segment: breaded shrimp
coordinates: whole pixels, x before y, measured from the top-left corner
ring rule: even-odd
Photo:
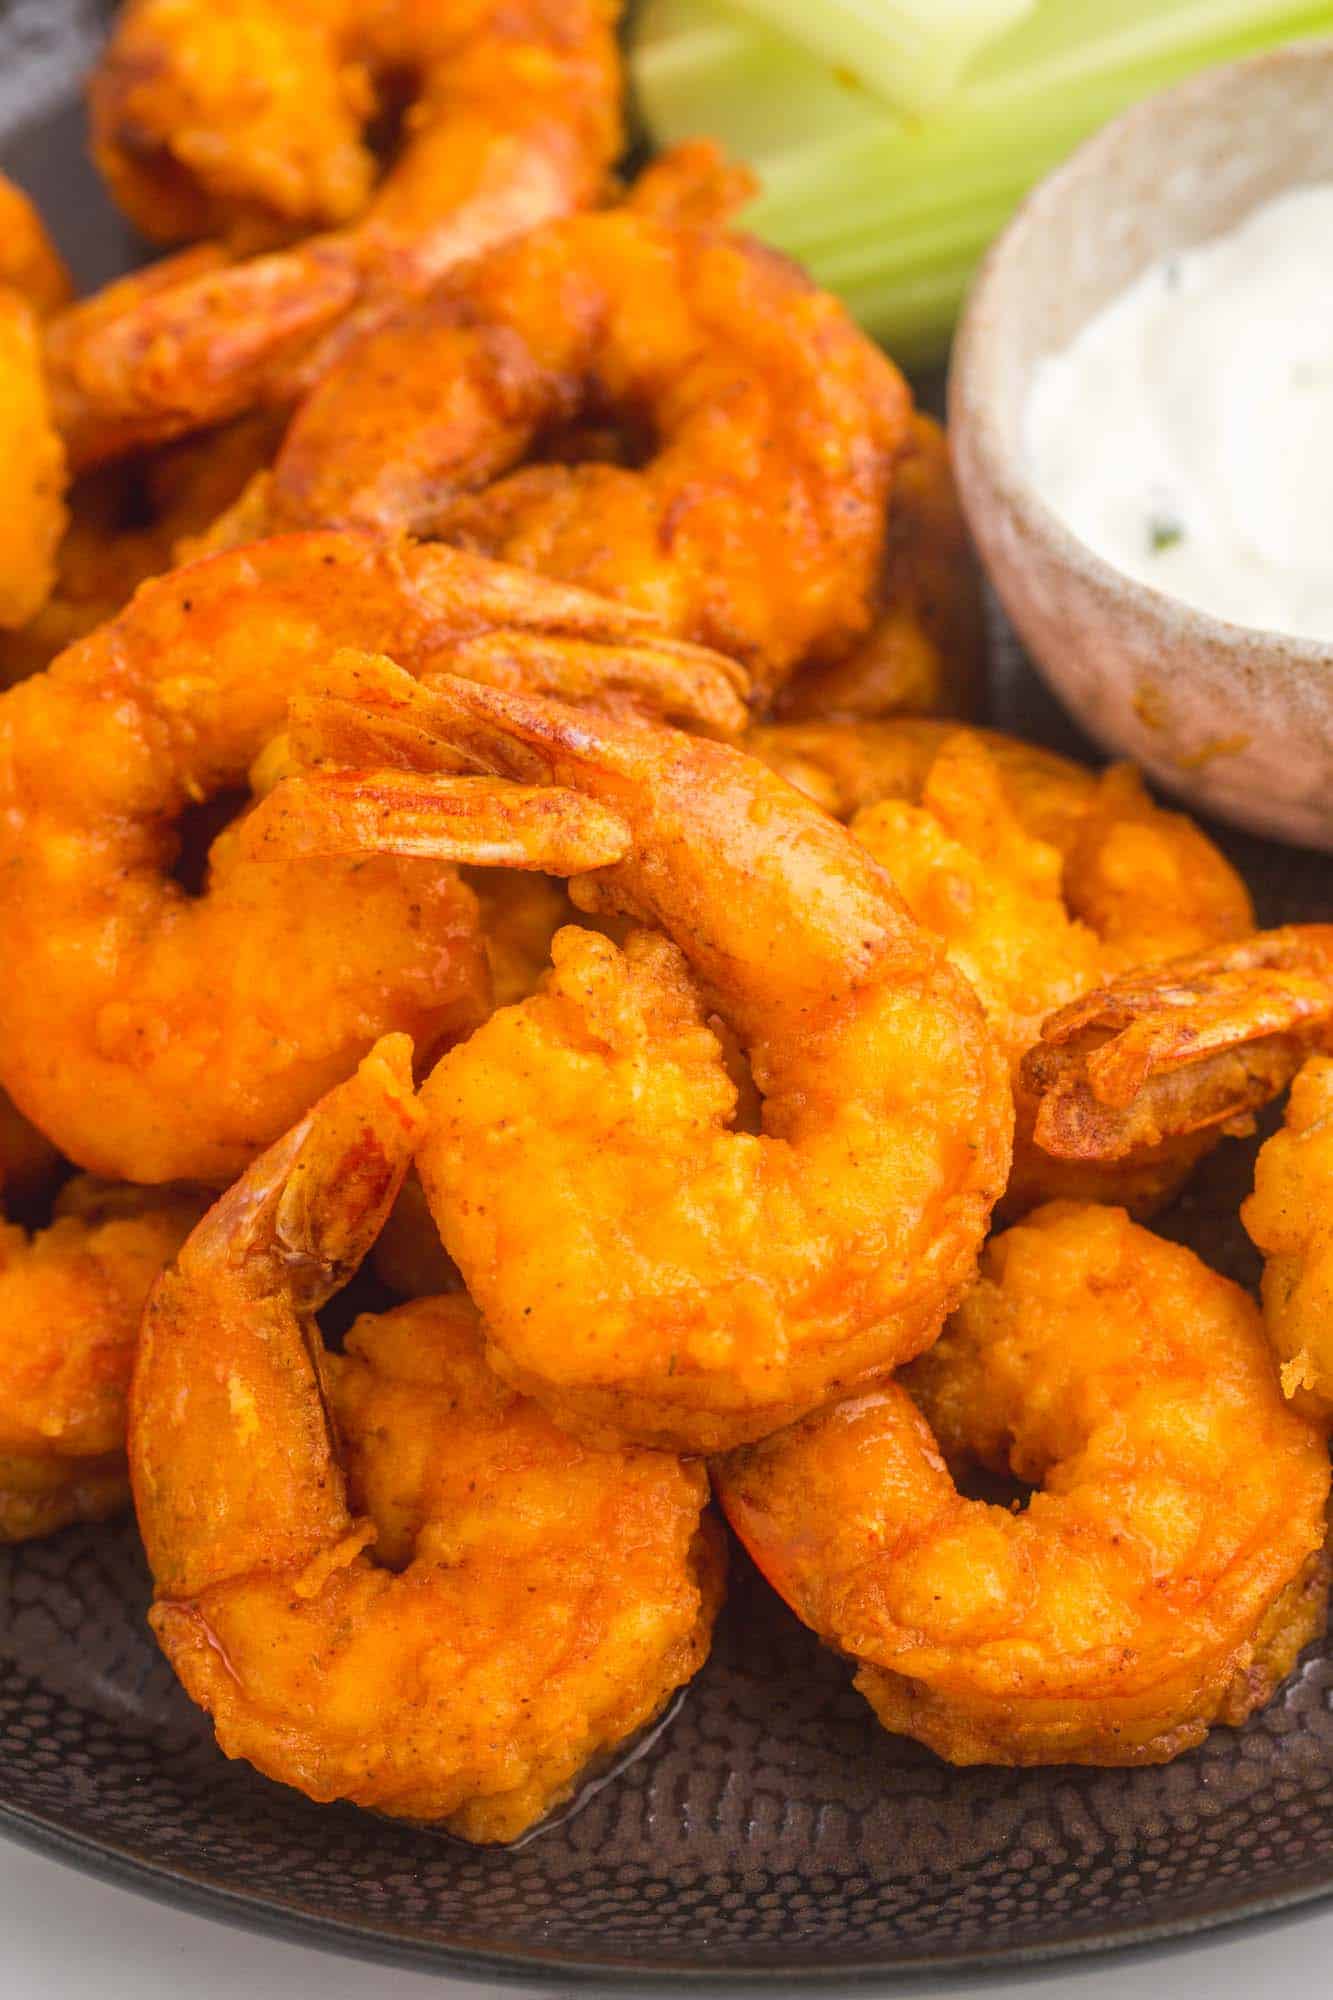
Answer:
[[[1197,954],[1125,977],[1052,1017],[1024,1064],[1039,1143],[1063,1160],[1114,1163],[1144,1146],[1233,1129],[1250,1130],[1251,1115],[1294,1080],[1286,1128],[1260,1149],[1254,1192],[1241,1214],[1265,1259],[1263,1307],[1287,1392],[1301,1409],[1326,1421],[1333,1415],[1333,1232],[1327,1219],[1333,1176],[1329,1115],[1333,1093],[1333,926],[1310,923],[1258,934],[1227,950]]]
[[[563,52],[603,66],[618,7],[612,0],[593,6],[538,0],[504,6],[485,0],[235,0],[220,9],[201,0],[127,0],[91,81],[90,102],[95,158],[119,204],[144,233],[167,242],[225,235],[245,248],[350,223],[375,200],[377,211],[431,218],[456,206],[495,149],[522,126],[510,123],[514,82],[556,67]],[[402,115],[403,143],[377,195],[377,161],[362,135],[369,122],[391,107]]]
[[[74,1522],[100,1520],[128,1503],[128,1482],[124,1448],[127,1395],[140,1318],[150,1286],[203,1212],[204,1201],[184,1191],[141,1189],[75,1178],[60,1192],[51,1225],[33,1232],[0,1223],[0,1534],[0,1542],[46,1535]]]
[[[365,196],[368,161],[348,128],[369,101],[366,76],[413,78],[417,96],[405,120],[407,144],[363,212],[337,229],[235,264],[218,245],[200,245],[81,304],[54,323],[47,349],[58,420],[74,465],[81,467],[225,420],[261,402],[288,405],[321,376],[345,341],[486,248],[599,198],[622,142],[615,0],[296,0],[242,0],[222,11],[195,0],[140,0],[126,15],[120,50],[98,93],[101,156],[120,198],[157,217],[169,235],[237,218],[251,239],[269,222],[358,209]],[[283,45],[282,60],[259,87],[248,73],[237,117],[237,73],[250,67],[245,45],[252,34]],[[354,149],[322,154],[323,188],[310,188],[311,126],[339,126]],[[134,46],[156,35],[169,22],[162,60],[145,74]],[[256,127],[263,128],[263,158],[254,150]]]
[[[1327,1425],[1333,1417],[1333,1055],[1314,1055],[1307,1060],[1292,1084],[1284,1128],[1262,1146],[1256,1165],[1254,1191],[1241,1209],[1242,1222],[1265,1257],[1262,1292],[1265,1320],[1281,1366],[1282,1387],[1298,1408]]]
[[[145,585],[124,613],[0,699],[0,907],[11,975],[0,990],[0,1083],[71,1159],[117,1179],[225,1181],[353,1064],[383,1029],[410,1028],[427,1050],[474,1024],[488,1010],[487,973],[474,898],[452,872],[433,863],[366,856],[279,871],[248,865],[230,827],[213,844],[206,890],[192,897],[171,874],[185,808],[233,795],[307,681],[339,644],[384,643],[415,673],[439,667],[587,697],[662,699],[667,711],[735,728],[740,715],[731,663],[653,637],[630,612],[445,549],[391,549],[349,535],[290,537],[188,567]]]
[[[1324,1629],[1327,1583],[1323,1549],[1330,1463],[1322,1434],[1283,1404],[1257,1310],[1240,1289],[1207,1269],[1190,1251],[1155,1237],[1114,1208],[1054,1202],[989,1244],[979,1281],[930,1353],[880,1393],[843,1404],[718,1464],[715,1481],[730,1521],[773,1586],[808,1624],[857,1663],[858,1686],[888,1729],[918,1738],[954,1764],[1161,1763],[1198,1744],[1214,1723],[1238,1724],[1270,1698],[1305,1644]],[[962,1497],[949,1468],[972,1462],[1038,1489],[1019,1510]]]
[[[910,396],[897,370],[858,330],[839,304],[768,249],[713,229],[671,224],[629,208],[554,222],[492,252],[350,349],[298,411],[263,496],[268,526],[351,525],[425,533],[591,588],[649,611],[662,629],[715,646],[744,662],[759,693],[771,692],[801,661],[839,658],[869,630],[879,591],[893,465],[909,434]],[[643,464],[541,464],[515,470],[552,427],[608,414],[654,438]],[[253,532],[253,505],[242,510],[241,532]]]
[[[340,0],[230,0],[223,8],[200,0],[125,0],[88,84],[93,156],[116,202],[141,232],[164,243],[227,235],[248,246],[350,221],[365,208],[373,187],[376,167],[361,130],[375,110],[375,90],[356,34],[358,13],[369,28],[381,9]]]
[[[778,694],[777,713],[793,720],[857,720],[907,714],[967,716],[974,708],[983,682],[986,645],[980,576],[953,477],[946,434],[933,419],[919,412],[912,419],[907,444],[895,467],[889,506],[888,546],[877,614],[871,632],[844,657],[800,671]]]
[[[152,1627],[190,1695],[212,1714],[221,1749],[319,1800],[342,1799],[482,1841],[511,1840],[571,1793],[584,1773],[633,1737],[703,1663],[722,1583],[719,1544],[704,1513],[709,1493],[703,1469],[633,1447],[605,1453],[577,1445],[486,1369],[477,1315],[464,1296],[424,1300],[354,1325],[341,1358],[324,1352],[313,1315],[362,1260],[399,1186],[418,1127],[406,1041],[391,1037],[217,1203],[155,1290],[146,1317],[132,1404],[131,1452],[136,1508],[157,1587]]]
[[[529,833],[528,867],[561,873],[561,815],[594,804],[620,826],[620,856],[570,885],[576,904],[658,926],[625,942],[570,926],[554,938],[553,968],[533,998],[498,1012],[436,1067],[422,1093],[428,1120],[417,1163],[445,1244],[486,1321],[492,1365],[578,1433],[701,1450],[741,1441],[895,1366],[930,1343],[967,1281],[1008,1166],[1011,1113],[1007,1074],[967,984],[908,916],[868,850],[749,756],[641,721],[607,719],[441,677],[428,692],[402,677],[404,706],[453,753],[506,781],[491,789]],[[468,836],[478,779],[317,769],[275,791],[244,830],[248,853],[345,852],[355,845],[476,860],[489,824]],[[763,1099],[760,1133],[733,1128],[737,1091],[709,1012],[735,1030]]]
[[[1253,928],[1252,908],[1240,878],[1192,821],[1153,805],[1134,771],[1120,766],[1099,776],[1054,754],[994,733],[905,719],[885,724],[779,726],[751,733],[750,748],[842,818],[881,861],[918,921],[937,933],[978,994],[1014,1076],[1017,1111],[1015,1159],[1004,1208],[1012,1215],[1053,1194],[1119,1200],[1144,1213],[1168,1199],[1210,1141],[1208,1135],[1178,1134],[1163,1145],[1145,1142],[1112,1165],[1053,1160],[1032,1142],[1036,1109],[1023,1064],[1048,1014],[1100,987],[1127,965],[1150,964],[1209,941],[1240,937]]]

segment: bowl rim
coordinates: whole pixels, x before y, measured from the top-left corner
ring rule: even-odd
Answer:
[[[1255,73],[1327,69],[1333,84],[1333,34],[1306,37],[1201,71],[1134,103],[1091,135],[1034,186],[988,250],[968,292],[952,344],[947,389],[949,431],[954,440],[963,440],[985,483],[1014,518],[1026,539],[1039,541],[1059,568],[1072,573],[1087,592],[1123,614],[1127,609],[1157,631],[1229,654],[1261,653],[1294,669],[1333,670],[1333,639],[1323,640],[1229,620],[1129,575],[1085,543],[1041,493],[1027,469],[1021,449],[1009,447],[987,380],[1002,295],[1016,245],[1041,234],[1049,211],[1058,207],[1069,187],[1143,129],[1186,113],[1219,91],[1240,87]]]

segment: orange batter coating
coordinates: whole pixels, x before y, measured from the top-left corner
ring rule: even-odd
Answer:
[[[212,1714],[221,1749],[319,1800],[343,1799],[479,1841],[511,1840],[570,1794],[580,1777],[634,1737],[703,1663],[721,1588],[720,1546],[704,1514],[709,1492],[703,1468],[633,1447],[606,1453],[579,1446],[486,1369],[477,1315],[464,1296],[424,1300],[355,1324],[341,1358],[324,1353],[312,1315],[359,1264],[400,1184],[417,1129],[407,1043],[392,1037],[217,1204],[153,1293],[135,1379],[131,1444],[135,1499],[157,1590],[151,1624],[188,1693]]]
[[[165,242],[229,235],[248,245],[350,221],[365,208],[375,183],[375,161],[362,140],[362,127],[376,109],[374,84],[358,42],[370,40],[380,8],[336,0],[232,0],[223,8],[197,0],[125,0],[88,86],[94,158],[119,206],[144,234]],[[358,37],[358,13],[368,33]]]
[[[1330,1465],[1322,1433],[1284,1405],[1257,1310],[1241,1290],[1111,1207],[1050,1203],[987,1246],[981,1278],[930,1353],[882,1392],[843,1404],[719,1463],[716,1485],[730,1521],[768,1579],[804,1621],[858,1663],[857,1685],[888,1729],[916,1737],[952,1763],[1133,1765],[1164,1762],[1199,1743],[1214,1723],[1238,1724],[1269,1699],[1305,1644],[1324,1630],[1327,1584],[1323,1548]],[[970,1461],[1039,1489],[1017,1510],[962,1497],[950,1471]]]
[[[0,1482],[0,1543],[49,1534],[74,1522],[101,1520],[128,1503],[128,1483],[124,1446],[129,1382],[142,1309],[154,1280],[203,1212],[204,1201],[183,1191],[130,1188],[78,1177],[61,1190],[50,1226],[31,1233],[11,1224],[0,1224]]]
[[[1294,1079],[1283,1129],[1264,1144],[1257,1159],[1254,1190],[1240,1212],[1246,1229],[1266,1258],[1261,1295],[1269,1334],[1281,1363],[1282,1386],[1300,1410],[1326,1424],[1333,1418],[1333,1055],[1313,1055]]]
[[[37,322],[32,309],[18,293],[0,289],[0,460],[5,466],[5,504],[0,536],[0,630],[21,626],[40,611],[55,584],[57,551],[67,519],[63,496],[66,472],[64,454],[54,426],[44,378]]]
[[[553,222],[486,256],[350,349],[301,406],[262,498],[269,528],[346,524],[430,534],[639,606],[667,631],[714,646],[744,662],[759,693],[774,689],[800,661],[840,658],[869,630],[878,600],[893,466],[908,437],[911,398],[896,369],[858,330],[840,305],[768,249],[717,230],[673,224],[630,207]],[[521,465],[548,432],[594,417],[655,439],[640,465],[600,463]],[[253,533],[254,508],[242,509],[238,532]]]
[[[235,0],[223,9],[192,0],[137,0],[127,10],[95,96],[100,158],[120,199],[166,236],[230,223],[246,241],[324,216],[351,216],[365,202],[370,163],[356,133],[372,94],[368,78],[410,82],[415,95],[398,159],[362,212],[338,228],[236,263],[218,244],[199,245],[84,302],[54,323],[47,348],[58,420],[73,463],[80,467],[224,420],[262,402],[288,404],[322,374],[345,341],[489,246],[600,198],[621,143],[621,77],[612,0]]]
[[[619,830],[619,852],[570,884],[575,904],[657,926],[624,942],[570,926],[554,938],[553,968],[534,997],[499,1011],[438,1065],[422,1091],[429,1122],[417,1163],[444,1242],[486,1321],[492,1365],[578,1433],[699,1451],[750,1439],[860,1381],[877,1380],[929,1343],[967,1283],[1008,1163],[1011,1112],[1007,1073],[966,983],[908,916],[867,849],[758,762],[733,749],[630,718],[611,719],[442,677],[426,692],[402,676],[404,709],[494,783],[401,771],[316,771],[275,791],[247,827],[252,852],[301,851],[302,830],[316,825],[373,849],[469,859],[469,813],[483,843],[504,800],[530,843],[524,866],[567,873],[565,814],[577,832],[590,805]],[[710,1013],[735,1032],[763,1099],[760,1131],[736,1130],[737,1087]]]
[[[67,303],[72,291],[70,276],[33,203],[11,180],[0,174],[0,285],[21,294],[39,318],[46,318]]]
[[[1240,937],[1252,930],[1253,910],[1241,879],[1196,825],[1155,805],[1128,766],[1096,774],[1048,751],[997,734],[933,721],[906,719],[854,725],[781,725],[752,732],[750,748],[841,817],[884,865],[916,919],[937,934],[976,990],[1014,1077],[1017,1114],[1016,1152],[1004,1210],[1012,1215],[1056,1194],[1127,1202],[1137,1213],[1149,1212],[1173,1194],[1210,1139],[1179,1134],[1162,1146],[1144,1142],[1113,1164],[1053,1160],[1034,1143],[1035,1101],[1027,1086],[1024,1062],[1048,1015],[1081,995],[1100,988],[1126,965],[1150,964],[1207,941]]]
[[[47,666],[61,651],[119,613],[141,581],[169,570],[183,556],[177,551],[201,535],[271,459],[283,428],[272,412],[257,412],[234,422],[85,476],[69,494],[69,522],[57,551],[55,584],[41,611],[18,631],[0,635],[0,684],[9,685]]]
[[[557,5],[555,0],[370,0],[230,0],[223,9],[199,0],[126,0],[90,85],[94,156],[119,204],[144,233],[167,242],[225,235],[247,247],[352,222],[374,202],[378,219],[430,221],[471,194],[491,151],[522,133],[504,120],[516,78],[550,86],[561,56],[581,37],[585,64],[603,64],[619,5]],[[363,136],[368,123],[389,108],[404,113],[401,147],[377,193],[377,160]]]
[[[246,859],[235,824],[212,843],[205,891],[193,896],[172,875],[186,806],[233,798],[298,695],[340,644],[386,643],[413,673],[449,667],[515,684],[620,700],[664,698],[668,712],[738,721],[734,666],[697,650],[656,640],[630,612],[450,550],[381,547],[362,537],[334,534],[287,537],[189,566],[145,585],[124,613],[0,699],[0,913],[13,973],[0,996],[0,1084],[76,1163],[115,1179],[225,1181],[358,1060],[381,1032],[401,1027],[430,1050],[474,1024],[489,1008],[488,975],[474,896],[436,861],[366,856],[269,869]]]
[[[0,631],[21,626],[40,611],[55,582],[55,553],[65,527],[66,456],[56,427],[43,360],[40,317],[60,303],[69,285],[65,270],[32,205],[17,187],[0,175],[0,459],[5,469],[5,502],[0,530]]]
[[[889,509],[888,544],[878,612],[870,634],[842,658],[802,670],[778,693],[777,714],[793,720],[861,720],[904,714],[968,716],[974,709],[984,680],[986,641],[980,576],[953,477],[945,431],[931,418],[917,411],[894,473]]]

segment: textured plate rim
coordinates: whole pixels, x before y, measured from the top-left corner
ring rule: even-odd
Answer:
[[[28,1848],[107,1884],[238,1929],[346,1957],[457,1979],[484,1978],[523,1986],[578,1987],[627,1992],[742,1992],[782,1984],[833,2000],[848,1991],[908,1979],[981,1979],[1010,1969],[1054,1969],[1062,1963],[1188,1943],[1221,1930],[1262,1928],[1333,1897],[1333,1866],[1306,1872],[1302,1880],[1189,1914],[1110,1925],[1077,1938],[978,1950],[918,1952],[845,1964],[833,1970],[774,1965],[752,1968],[682,1964],[648,1972],[627,1958],[492,1950],[475,1944],[430,1942],[402,1931],[307,1914],[249,1891],[232,1890],[178,1867],[152,1862],[115,1843],[70,1831],[55,1821],[0,1800],[0,1830]]]

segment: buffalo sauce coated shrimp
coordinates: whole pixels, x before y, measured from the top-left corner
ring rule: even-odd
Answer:
[[[171,874],[186,807],[226,797],[285,721],[288,702],[340,644],[385,644],[416,673],[448,662],[459,671],[563,691],[666,683],[669,711],[734,724],[740,712],[727,662],[644,635],[633,614],[444,549],[390,550],[349,535],[290,537],[190,566],[144,586],[124,613],[0,699],[0,910],[11,972],[0,994],[0,1079],[22,1109],[76,1162],[112,1178],[225,1180],[353,1064],[383,1029],[409,1028],[428,1048],[476,1023],[489,1004],[475,900],[453,873],[427,861],[361,855],[278,872],[248,864],[229,826],[213,844],[205,892],[191,896]]]
[[[719,1463],[715,1479],[728,1518],[773,1586],[808,1624],[857,1663],[857,1684],[888,1729],[918,1738],[954,1764],[1161,1763],[1200,1742],[1213,1723],[1239,1723],[1265,1702],[1324,1624],[1327,1586],[1323,1547],[1330,1464],[1321,1432],[1283,1405],[1257,1310],[1245,1294],[1183,1248],[1153,1236],[1115,1208],[1053,1202],[989,1244],[978,1282],[931,1351],[882,1392],[840,1405]],[[1039,1489],[1019,1510],[962,1497],[949,1468],[971,1462]]]
[[[155,1290],[145,1321],[133,1401],[131,1452],[136,1508],[157,1587],[152,1627],[190,1695],[212,1714],[221,1749],[319,1800],[343,1799],[483,1841],[510,1840],[568,1795],[586,1770],[635,1736],[703,1662],[721,1586],[720,1547],[704,1514],[709,1492],[703,1469],[642,1449],[601,1452],[578,1445],[486,1369],[477,1315],[464,1296],[423,1300],[353,1326],[342,1357],[325,1353],[312,1315],[360,1263],[398,1189],[418,1126],[406,1043],[391,1037],[217,1203]]]
[[[296,0],[243,0],[222,10],[188,0],[143,0],[130,8],[94,98],[101,158],[120,197],[168,236],[234,220],[249,240],[313,212],[352,215],[341,227],[236,263],[220,245],[200,244],[83,302],[55,322],[46,348],[58,420],[73,462],[80,467],[232,417],[260,402],[288,404],[317,380],[346,340],[487,247],[599,198],[621,144],[621,77],[612,0]],[[399,158],[361,214],[368,162],[351,129],[365,118],[369,73],[416,84]],[[252,37],[281,58],[261,72],[250,51]],[[334,142],[315,158],[319,129]]]
[[[53,1532],[76,1521],[97,1521],[119,1510],[129,1499],[124,1445],[127,1395],[140,1318],[150,1286],[198,1219],[205,1204],[191,1193],[116,1186],[76,1177],[61,1191],[50,1226],[32,1232],[0,1223],[0,1492],[0,1541],[15,1541]]]
[[[744,1440],[862,1380],[876,1380],[929,1343],[968,1279],[1008,1162],[1011,1114],[1006,1073],[967,985],[908,916],[870,853],[757,761],[730,748],[632,719],[609,719],[440,677],[429,691],[404,688],[421,726],[500,782],[492,794],[528,825],[530,868],[560,869],[562,815],[594,804],[620,826],[620,855],[570,885],[580,908],[615,911],[658,929],[632,931],[625,944],[570,926],[555,936],[552,969],[534,997],[498,1012],[436,1067],[422,1093],[428,1121],[417,1163],[443,1238],[486,1322],[493,1365],[576,1431],[699,1450]],[[475,780],[331,769],[280,786],[245,829],[250,853],[301,852],[313,828],[329,852],[349,844],[484,860],[487,819],[469,852],[468,813],[482,811]],[[718,1013],[748,1056],[763,1103],[760,1132],[733,1129],[738,1092],[709,1012]]]
[[[1176,1134],[1160,1145],[1140,1144],[1114,1163],[1054,1160],[1034,1143],[1035,1103],[1023,1064],[1048,1015],[1108,981],[1126,966],[1165,959],[1204,942],[1241,937],[1253,927],[1251,904],[1240,878],[1192,821],[1154,806],[1134,771],[1121,766],[1098,776],[1046,750],[991,732],[905,718],[885,723],[780,725],[752,732],[748,747],[839,816],[882,862],[918,921],[935,932],[973,985],[1012,1068],[1016,1091],[1017,1139],[1006,1208],[1013,1214],[1052,1194],[1118,1200],[1146,1212],[1169,1197],[1209,1142],[1208,1135]]]
[[[1229,949],[1197,954],[1128,976],[1054,1015],[1024,1064],[1037,1108],[1036,1136],[1053,1154],[1079,1162],[1115,1162],[1145,1145],[1248,1125],[1251,1115],[1294,1080],[1285,1129],[1260,1149],[1254,1192],[1241,1213],[1248,1231],[1266,1258],[1263,1286],[1264,1313],[1282,1369],[1283,1386],[1302,1409],[1327,1421],[1333,1414],[1333,1344],[1329,1312],[1333,1289],[1333,1236],[1327,1220],[1333,1177],[1330,1131],[1333,1083],[1333,926],[1312,923],[1257,934]]]
[[[262,498],[270,528],[346,524],[427,533],[640,606],[664,628],[742,659],[761,693],[779,684],[799,661],[839,657],[869,629],[877,602],[894,463],[909,434],[910,398],[898,371],[862,335],[839,304],[768,249],[718,230],[674,224],[631,207],[554,222],[496,250],[351,348],[299,409]],[[542,464],[514,470],[549,431],[589,417],[608,418],[655,439],[643,464]],[[242,509],[242,532],[253,531],[253,511]]]
[[[233,0],[222,10],[198,0],[127,0],[90,85],[95,157],[121,207],[145,233],[165,241],[224,235],[245,245],[351,222],[373,204],[378,227],[413,217],[421,227],[484,184],[487,155],[524,135],[512,98],[516,84],[564,84],[572,99],[562,109],[571,125],[578,105],[559,55],[592,71],[610,67],[616,1],[548,0],[347,0]],[[412,97],[397,158],[378,192],[376,160],[361,134],[388,96]]]
[[[131,1364],[142,1308],[152,1281],[202,1211],[202,1203],[186,1192],[117,1186],[79,1177],[60,1190],[50,1224],[30,1231],[11,1219],[0,1226],[0,1543],[49,1534],[76,1521],[95,1521],[118,1510],[129,1499],[124,1451],[125,1409]],[[0,1092],[0,1198],[10,1216],[45,1208],[60,1171],[59,1155]]]

